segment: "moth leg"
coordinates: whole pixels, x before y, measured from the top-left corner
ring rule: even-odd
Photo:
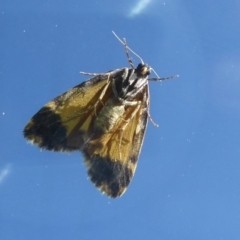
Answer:
[[[125,123],[123,125],[119,130],[121,131],[121,134],[119,142],[119,147],[118,152],[119,150],[119,156],[121,160],[121,146],[123,133],[131,120],[133,119],[136,114],[139,111],[140,107],[140,103],[142,102],[135,102],[138,103],[137,106],[131,114],[129,118],[127,119],[122,119]]]
[[[103,98],[110,84],[109,78],[110,74],[108,74],[108,77],[107,82],[102,91],[99,97],[98,101],[96,101],[94,105],[90,105],[86,110],[86,111],[81,112],[80,114],[83,114],[88,112],[93,109],[94,109],[94,112],[95,116],[97,115],[96,112],[97,105],[98,105],[100,101],[102,105],[104,105],[102,101],[101,101]],[[74,114],[76,115],[71,116],[71,118],[75,117],[79,115],[79,113]],[[67,122],[70,119],[66,119]]]
[[[84,75],[95,76],[101,75],[105,75],[107,73],[92,73],[82,72],[83,71],[79,72]]]
[[[116,70],[107,71],[109,72],[99,73],[91,73],[80,71],[80,74],[92,76],[100,76],[98,75],[104,76],[108,75],[109,77],[109,75],[117,73],[120,69],[114,69]]]
[[[96,115],[96,108],[99,102],[101,102],[102,104],[103,106],[103,104],[101,100],[102,100],[110,84],[109,78],[110,74],[108,74],[108,78],[107,83],[103,90],[102,91],[100,97],[99,95],[99,100],[94,104],[93,109],[94,107],[95,117]]]
[[[153,120],[150,115],[149,111],[147,111],[147,114],[149,119],[155,127],[159,127],[159,125],[153,121]]]
[[[141,103],[141,101],[128,101],[118,97],[118,101],[123,105],[130,106],[134,106],[142,104]]]
[[[89,113],[93,108],[94,110],[93,109],[95,117],[97,115],[96,110],[96,109],[100,101],[103,106],[105,104],[102,101],[103,98],[106,93],[106,92],[108,88],[111,83],[110,79],[111,75],[111,73],[107,73],[109,74],[104,74],[107,75],[107,82],[103,89],[102,90],[98,99],[94,104],[94,105],[87,106],[89,107],[84,111],[79,113],[80,112],[77,112],[73,115],[70,117],[66,119],[65,120],[65,121],[69,121],[70,119],[75,117],[79,115],[80,114],[82,114]],[[93,74],[95,74],[94,72]]]

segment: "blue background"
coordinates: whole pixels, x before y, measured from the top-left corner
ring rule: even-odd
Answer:
[[[240,0],[216,1],[201,0],[167,1],[145,1],[96,1],[55,0],[33,1],[2,0],[0,4],[0,130],[0,239],[6,240],[101,239],[149,239],[240,240],[240,131],[239,127],[240,113]],[[178,74],[180,78],[163,82],[150,82],[151,104],[150,112],[152,117],[161,127],[157,128],[149,123],[136,174],[126,193],[119,199],[110,199],[100,193],[87,179],[86,171],[80,152],[69,154],[44,151],[27,143],[22,134],[23,128],[30,118],[46,103],[60,94],[87,79],[78,72],[103,72],[114,69],[129,66],[122,46],[111,33],[112,29],[121,37],[126,37],[130,47],[136,52],[163,77]],[[133,57],[135,65],[140,61]]]

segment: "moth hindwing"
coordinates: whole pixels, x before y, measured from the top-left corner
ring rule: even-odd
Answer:
[[[126,190],[134,174],[139,156],[149,115],[149,103],[148,78],[151,68],[142,62],[135,68],[128,54],[128,50],[132,51],[126,44],[125,39],[122,43],[124,44],[126,52],[131,68],[124,68],[115,70],[102,74],[96,74],[90,79],[78,85],[54,99],[41,108],[30,120],[24,129],[24,137],[41,148],[56,151],[65,151],[69,152],[78,150],[82,152],[84,157],[84,161],[88,169],[88,175],[92,182],[104,193],[113,198],[121,196]],[[160,78],[150,80],[165,80]]]

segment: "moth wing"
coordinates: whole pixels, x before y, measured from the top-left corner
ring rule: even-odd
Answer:
[[[135,111],[137,106],[132,106],[128,107],[124,115],[117,123],[112,130],[94,139],[94,136],[84,147],[83,152],[85,159],[85,163],[88,169],[88,175],[92,182],[104,193],[113,198],[121,196],[126,190],[134,174],[141,149],[148,119],[148,110],[149,106],[148,99],[149,94],[148,89],[148,85],[146,85],[141,94],[136,101],[141,101],[141,104],[137,112],[132,116],[133,112]]]
[[[92,130],[92,126],[95,116],[101,109],[108,98],[113,94],[112,89],[110,84],[108,84],[111,79],[111,72],[107,74],[98,75],[78,85],[49,102],[35,114],[24,128],[24,135],[28,140],[42,148],[55,151],[69,151],[80,150],[82,146],[89,137]],[[99,99],[103,91],[106,91],[100,102]]]

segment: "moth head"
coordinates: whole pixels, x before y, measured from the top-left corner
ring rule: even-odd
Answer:
[[[143,63],[139,63],[135,71],[136,71],[136,72],[139,78],[140,77],[145,77],[149,75],[150,75],[151,71],[151,69],[148,65]]]

